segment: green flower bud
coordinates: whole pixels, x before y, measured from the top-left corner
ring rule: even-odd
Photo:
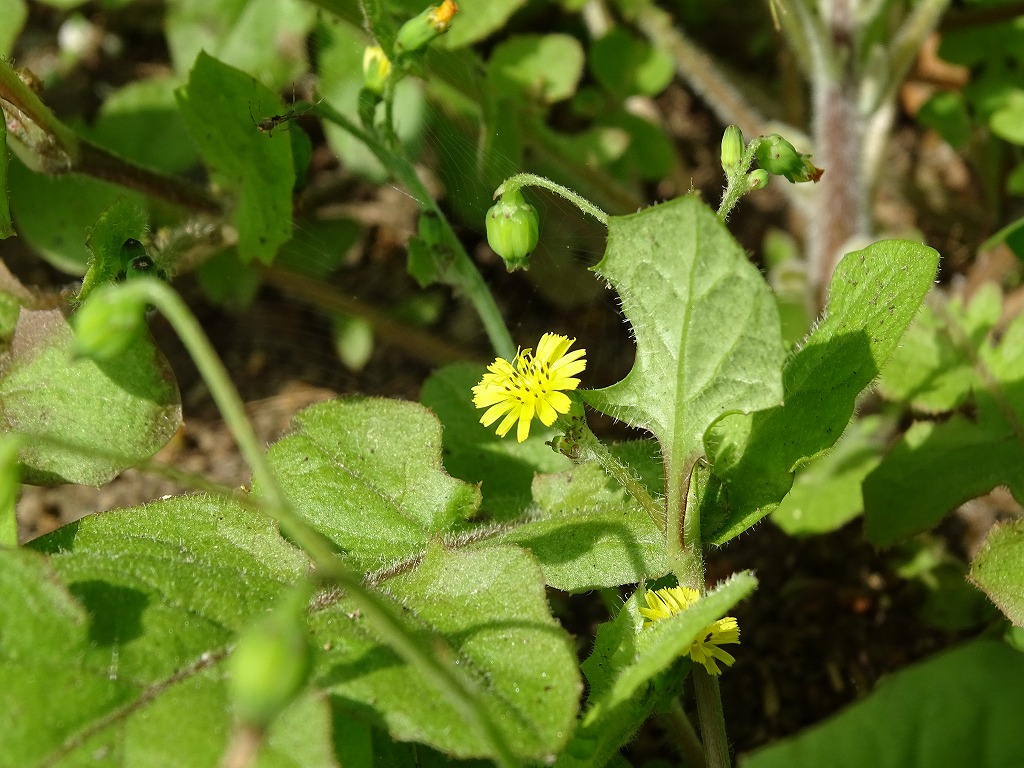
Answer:
[[[395,54],[418,51],[449,29],[451,21],[458,9],[457,4],[452,0],[445,0],[438,6],[431,6],[415,17],[407,21],[399,30],[395,44]]]
[[[499,199],[486,214],[486,233],[489,246],[505,261],[507,270],[511,271],[528,267],[529,262],[528,257],[536,246],[539,239],[539,222],[537,213],[534,207],[526,203],[522,195],[518,190],[504,192]]]
[[[380,46],[368,46],[364,51],[362,65],[364,78],[363,87],[378,96],[383,96],[392,70],[391,62]]]
[[[755,155],[759,165],[770,174],[782,176],[795,183],[810,181],[817,182],[824,171],[815,167],[810,161],[810,155],[798,153],[789,142],[777,134],[772,135],[762,138],[756,150]]]
[[[767,186],[769,179],[768,172],[763,169],[757,169],[747,174],[747,187],[748,191],[753,191],[761,189]]]
[[[73,315],[72,324],[75,330],[74,353],[97,360],[107,360],[124,352],[141,333],[145,325],[144,321],[146,305],[130,288],[115,284],[108,284],[96,289]]]
[[[236,715],[242,723],[261,729],[266,727],[284,710],[306,685],[312,666],[312,649],[309,642],[304,613],[307,592],[301,590],[285,598],[286,603],[258,620],[243,633],[228,661],[230,693]]]
[[[742,133],[736,125],[729,125],[723,135],[721,145],[721,163],[724,171],[728,174],[740,171],[744,150],[744,145]]]

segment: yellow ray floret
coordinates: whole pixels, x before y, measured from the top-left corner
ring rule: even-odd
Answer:
[[[739,644],[739,627],[736,619],[732,617],[725,617],[716,621],[704,628],[686,652],[694,662],[703,665],[709,674],[716,675],[722,674],[717,662],[721,662],[728,666],[732,666],[736,659],[718,646],[725,644]],[[648,590],[645,595],[647,607],[640,607],[639,612],[645,619],[645,627],[684,611],[701,597],[696,589],[684,587],[672,587],[656,590]]]
[[[479,384],[473,387],[473,403],[478,408],[488,408],[479,421],[486,427],[504,416],[496,431],[499,436],[505,436],[517,421],[517,438],[520,443],[527,438],[533,418],[537,417],[546,426],[553,424],[559,414],[569,413],[571,401],[563,392],[575,390],[581,381],[574,377],[586,368],[585,349],[568,352],[575,339],[548,332],[541,337],[535,355],[532,349],[520,350],[512,363],[499,357],[490,365]]]

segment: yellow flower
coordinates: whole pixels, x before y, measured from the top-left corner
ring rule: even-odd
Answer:
[[[453,17],[459,10],[457,4],[452,0],[444,0],[441,5],[433,9],[429,16],[429,20],[437,31],[442,32],[447,30]]]
[[[731,667],[736,659],[718,646],[725,644],[740,644],[738,621],[732,617],[724,617],[705,627],[686,652],[694,662],[703,665],[710,675],[718,675],[722,673],[717,663],[719,661]],[[645,627],[684,611],[700,598],[698,591],[685,587],[673,587],[646,591],[645,598],[648,607],[639,609],[640,614],[645,617]]]
[[[570,412],[571,401],[564,391],[576,390],[580,380],[572,377],[586,369],[585,349],[567,351],[576,340],[548,332],[539,341],[536,355],[529,349],[519,351],[513,363],[499,357],[489,366],[480,383],[473,387],[473,402],[476,407],[488,409],[480,419],[480,423],[487,426],[504,416],[496,431],[499,436],[505,436],[518,420],[517,438],[520,443],[527,438],[533,418],[537,417],[546,426],[553,424],[558,415]]]

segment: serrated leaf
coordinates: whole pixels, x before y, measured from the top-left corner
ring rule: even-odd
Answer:
[[[32,551],[4,552],[0,560],[0,580],[6,592],[0,604],[0,716],[6,724],[0,746],[0,764],[7,765],[209,765],[216,764],[227,746],[231,722],[220,664],[237,632],[270,607],[279,593],[306,574],[309,560],[283,541],[266,518],[219,498],[188,496],[82,519],[30,544]],[[262,766],[332,765],[330,722],[322,703],[308,697],[297,702],[273,728]]]
[[[261,132],[256,123],[269,114],[279,114],[285,110],[277,96],[250,76],[201,52],[190,74],[188,85],[177,92],[178,103],[190,132],[215,182],[235,195],[232,220],[238,231],[238,252],[245,261],[254,258],[266,263],[272,262],[279,246],[292,237],[292,194],[295,178],[290,140],[284,132]],[[260,110],[254,122],[252,109]]]
[[[970,380],[973,392],[973,406],[967,415],[955,414],[944,422],[915,422],[864,481],[865,533],[874,543],[885,545],[934,525],[956,506],[987,492],[998,485],[1006,485],[1018,500],[1024,499],[1024,316],[1017,316],[998,343],[985,337],[992,310],[972,304],[965,316],[954,311],[955,307],[944,315],[947,331],[953,334],[961,356],[971,358]]]
[[[771,516],[771,520],[789,535],[798,536],[818,535],[836,530],[863,512],[861,485],[864,479],[880,462],[884,442],[891,434],[894,425],[878,415],[854,420],[837,442],[834,449],[798,469],[791,489]]]
[[[1019,521],[995,526],[989,533],[971,565],[970,580],[983,590],[1011,621],[1019,627],[1024,627],[1024,544],[1024,521]]]
[[[1024,742],[1020,737],[1020,693],[1024,688],[1024,655],[999,642],[977,641],[896,673],[885,680],[867,698],[852,705],[828,721],[739,760],[741,768],[815,768],[826,765],[835,768],[960,768],[967,765],[1010,766],[1024,764]]]
[[[446,475],[441,465],[441,428],[431,413],[417,404],[383,399],[351,398],[320,403],[300,412],[292,419],[293,432],[271,447],[267,455],[284,491],[296,510],[345,551],[347,557],[362,570],[372,570],[419,554],[430,540],[443,534],[475,513],[480,500],[478,489]]]
[[[482,497],[481,510],[496,520],[507,521],[520,517],[531,505],[533,497],[532,484],[536,474],[564,471],[571,466],[571,462],[544,443],[555,435],[554,430],[537,425],[524,443],[499,438],[492,428],[483,427],[479,421],[482,411],[473,407],[471,388],[478,383],[485,370],[483,366],[468,364],[453,364],[438,370],[427,379],[421,390],[421,402],[434,411],[444,426],[443,436],[444,466],[452,476],[470,483],[479,484]]]
[[[523,759],[548,760],[562,748],[571,731],[581,687],[575,654],[568,635],[550,616],[540,570],[530,555],[515,547],[499,546],[459,552],[432,547],[417,567],[385,582],[386,590],[404,607],[408,623],[421,631],[437,633],[447,644],[453,671],[469,680],[489,718],[498,726],[513,752]],[[366,717],[366,706],[374,707],[373,723],[383,722],[395,739],[420,741],[458,757],[492,757],[489,749],[449,703],[421,676],[406,666],[393,651],[381,644],[369,627],[342,602],[311,617],[319,638],[329,642],[323,671],[317,682],[333,694],[335,707],[353,717]]]
[[[574,93],[583,70],[584,56],[582,47],[575,37],[563,34],[521,35],[512,37],[504,41],[495,48],[487,64],[488,84],[499,92],[511,98],[527,97],[544,104],[550,104],[570,98]]]
[[[892,354],[933,281],[938,261],[938,252],[917,243],[888,240],[847,255],[838,266],[831,282],[827,313],[797,353],[787,361],[783,377],[786,404],[750,415],[731,415],[716,425],[707,438],[715,478],[702,506],[702,528],[705,540],[721,544],[750,527],[772,510],[791,488],[792,473],[799,463],[834,445],[851,419],[858,394],[869,385]]]
[[[649,714],[656,700],[648,689],[649,684],[684,654],[706,627],[724,616],[741,600],[753,592],[757,585],[757,579],[748,572],[736,574],[703,597],[684,612],[646,628],[639,612],[644,590],[637,590],[613,621],[599,627],[593,653],[582,665],[590,687],[587,709],[558,765],[568,768],[583,765],[601,766],[624,744]]]
[[[668,508],[683,506],[686,480],[695,461],[704,454],[703,437],[710,425],[727,413],[751,411],[776,405],[782,398],[781,368],[784,354],[775,302],[765,282],[714,213],[692,195],[628,216],[610,218],[607,252],[595,271],[612,283],[622,299],[623,310],[634,331],[638,350],[633,368],[621,382],[604,389],[582,393],[591,406],[627,423],[650,430],[659,442],[666,462]]]
[[[20,433],[28,438],[20,453],[24,482],[38,484],[69,482],[100,486],[126,468],[152,456],[175,434],[182,420],[178,388],[166,360],[146,333],[139,335],[121,355],[101,363],[72,356],[74,335],[63,315],[57,310],[35,311],[22,310],[10,350],[0,361],[0,424],[5,432]]]
[[[538,558],[549,586],[568,592],[579,592],[634,583],[663,576],[670,569],[665,554],[664,537],[658,526],[614,480],[595,464],[583,464],[561,473],[537,476],[533,484],[533,496],[540,509],[527,520],[496,537],[497,541],[515,543],[528,549]],[[641,479],[653,495],[657,495],[663,482],[663,471],[657,446],[651,440],[610,446],[612,453]]]

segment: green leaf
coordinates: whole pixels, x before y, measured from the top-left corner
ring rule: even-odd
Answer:
[[[795,536],[818,535],[836,530],[863,512],[861,485],[864,479],[881,461],[881,453],[885,442],[892,432],[892,424],[878,415],[854,420],[836,443],[834,449],[798,469],[791,489],[771,516],[771,520],[788,534]]]
[[[18,543],[18,529],[16,511],[16,504],[20,489],[20,472],[18,464],[18,453],[21,446],[21,439],[15,435],[5,434],[0,436],[0,547],[16,547]]]
[[[28,438],[20,454],[24,482],[38,484],[69,482],[100,486],[126,468],[148,458],[169,441],[181,423],[179,391],[165,359],[146,334],[139,335],[123,353],[103,363],[74,358],[71,352],[74,336],[63,315],[58,310],[36,311],[22,310],[10,351],[0,361],[0,423],[5,431],[20,433]]]
[[[589,66],[597,80],[619,100],[635,95],[655,96],[666,87],[674,75],[674,66],[671,57],[666,53],[637,38],[624,27],[617,26],[593,43],[590,50]]]
[[[74,274],[84,274],[91,256],[86,246],[88,231],[102,214],[123,196],[142,208],[146,202],[142,196],[106,183],[75,175],[49,176],[31,171],[16,160],[9,165],[10,208],[18,234],[34,248],[48,262],[59,269]]]
[[[28,15],[28,9],[25,0],[6,0],[3,14],[0,14],[0,56],[9,57],[12,52],[14,44],[21,32]]]
[[[985,592],[989,597],[1016,626],[1024,627],[1024,543],[1024,521],[1017,521],[993,527],[971,565],[970,580]]]
[[[667,503],[670,509],[682,507],[689,470],[704,453],[703,436],[711,424],[727,413],[751,411],[775,405],[782,397],[781,369],[784,356],[775,301],[761,276],[715,214],[692,195],[627,216],[610,218],[607,252],[595,269],[616,288],[637,342],[635,365],[624,380],[605,389],[582,393],[593,407],[630,424],[650,430],[661,444],[667,475]]]
[[[122,157],[167,173],[183,172],[198,164],[199,156],[177,104],[175,91],[182,83],[178,77],[165,76],[131,82],[110,94],[103,103],[96,121],[87,134],[96,143],[107,148]]]
[[[1024,317],[1018,315],[998,342],[985,336],[999,307],[989,299],[979,296],[964,315],[951,306],[941,313],[948,344],[953,344],[960,357],[972,359],[968,382],[974,397],[970,415],[955,414],[944,422],[920,422],[913,424],[874,471],[864,481],[865,532],[874,543],[885,545],[934,525],[956,506],[1005,484],[1019,501],[1024,495]]]
[[[921,106],[915,117],[921,124],[936,131],[952,148],[959,149],[965,145],[970,136],[971,124],[967,106],[962,94],[949,91],[938,91]]]
[[[493,428],[483,427],[478,420],[483,413],[472,405],[471,387],[478,383],[485,369],[481,366],[469,364],[454,364],[438,370],[427,379],[421,390],[421,402],[435,412],[444,426],[443,435],[444,466],[452,476],[473,484],[479,484],[482,496],[481,510],[496,520],[509,522],[526,512],[533,499],[532,483],[536,474],[560,472],[570,468],[571,462],[544,443],[555,435],[555,430],[536,425],[524,443],[499,438]]]
[[[227,745],[231,725],[221,664],[238,632],[263,613],[288,586],[304,576],[309,565],[305,557],[283,541],[266,518],[221,499],[188,496],[82,519],[30,544],[34,548],[0,556],[0,580],[6,597],[0,604],[0,716],[6,724],[0,747],[0,765],[80,765],[103,757],[117,765],[216,765]],[[272,729],[264,765],[332,765],[329,719],[322,702],[308,697],[292,707]]]
[[[298,413],[292,420],[293,432],[270,448],[268,457],[290,502],[312,524],[341,547],[352,563],[367,571],[419,554],[429,541],[472,515],[480,502],[477,489],[447,475],[441,467],[441,428],[434,416],[419,405],[390,400],[353,398],[317,404]]]
[[[266,86],[279,91],[293,83],[308,71],[309,64],[303,42],[313,25],[315,13],[309,5],[298,0],[178,0],[168,7],[165,28],[171,55],[176,71],[183,74],[192,67],[197,58],[205,54],[256,77]]]
[[[471,551],[449,551],[437,546],[431,547],[417,567],[386,581],[386,590],[402,606],[407,622],[428,644],[439,635],[454,672],[463,676],[477,693],[479,702],[516,754],[524,759],[545,760],[559,751],[571,733],[581,687],[575,653],[567,633],[551,618],[539,567],[529,555],[516,547],[499,546]],[[319,641],[328,645],[318,684],[330,691],[335,708],[351,717],[385,725],[395,739],[420,741],[457,757],[493,757],[487,747],[453,707],[426,679],[403,663],[393,651],[381,644],[367,623],[342,602],[311,617]]]
[[[563,473],[537,476],[533,484],[533,493],[541,512],[534,512],[527,521],[496,537],[497,541],[516,543],[531,550],[540,562],[548,585],[567,592],[579,592],[634,583],[663,576],[669,570],[662,531],[627,493],[596,464],[583,464]],[[636,473],[652,493],[657,494],[663,482],[663,470],[656,445],[648,440],[611,446],[612,454]]]
[[[890,400],[904,403],[915,410],[926,413],[939,413],[951,411],[963,405],[970,397],[973,390],[983,385],[975,371],[969,353],[953,339],[962,336],[973,346],[981,345],[999,319],[1001,308],[1001,296],[999,286],[989,283],[979,289],[966,310],[956,299],[947,301],[938,296],[923,305],[905,335],[899,347],[883,370],[878,387],[880,394]]]
[[[582,47],[576,38],[563,34],[522,35],[509,38],[496,47],[487,64],[488,83],[500,93],[513,98],[525,96],[546,105],[570,98],[575,92],[583,70],[584,56]]]
[[[702,524],[705,540],[720,544],[741,533],[774,509],[791,487],[793,470],[801,463],[834,445],[851,419],[858,394],[870,384],[898,344],[933,281],[938,261],[938,252],[917,243],[888,240],[847,255],[838,266],[832,280],[826,316],[786,364],[784,374],[785,404],[748,416],[730,416],[715,425],[707,440],[715,478],[702,504]]]
[[[77,297],[76,301],[84,301],[96,287],[124,278],[127,266],[122,248],[126,240],[133,239],[141,242],[145,240],[148,227],[148,215],[126,198],[120,198],[101,215],[91,230],[86,244],[91,254],[90,264]]]
[[[646,628],[638,609],[644,604],[644,589],[638,589],[613,620],[599,627],[593,653],[582,665],[590,687],[587,709],[562,758],[556,764],[560,766],[601,766],[626,743],[651,711],[657,700],[652,691],[651,682],[675,663],[706,627],[726,615],[739,601],[753,592],[757,585],[756,577],[747,572],[736,574],[703,597],[684,612]]]
[[[453,20],[450,29],[435,44],[450,50],[462,48],[479,41],[496,31],[503,28],[514,12],[526,4],[526,0],[459,0],[459,12]],[[403,0],[407,7],[411,5],[417,12],[426,6],[419,0]]]
[[[273,135],[259,131],[251,114],[251,109],[283,111],[283,107],[275,94],[247,75],[201,52],[191,72],[187,87],[177,92],[179,107],[214,181],[237,196],[231,217],[238,231],[238,252],[245,261],[254,258],[266,263],[272,261],[280,245],[292,237],[292,191],[295,179],[290,140],[281,130]]]
[[[828,721],[750,755],[740,761],[741,768],[809,768],[827,765],[833,768],[959,768],[970,765],[1009,766],[1024,764],[1024,744],[1020,737],[1020,693],[1024,688],[1024,655],[999,642],[977,641],[906,669],[882,681],[869,697],[856,703]]]

